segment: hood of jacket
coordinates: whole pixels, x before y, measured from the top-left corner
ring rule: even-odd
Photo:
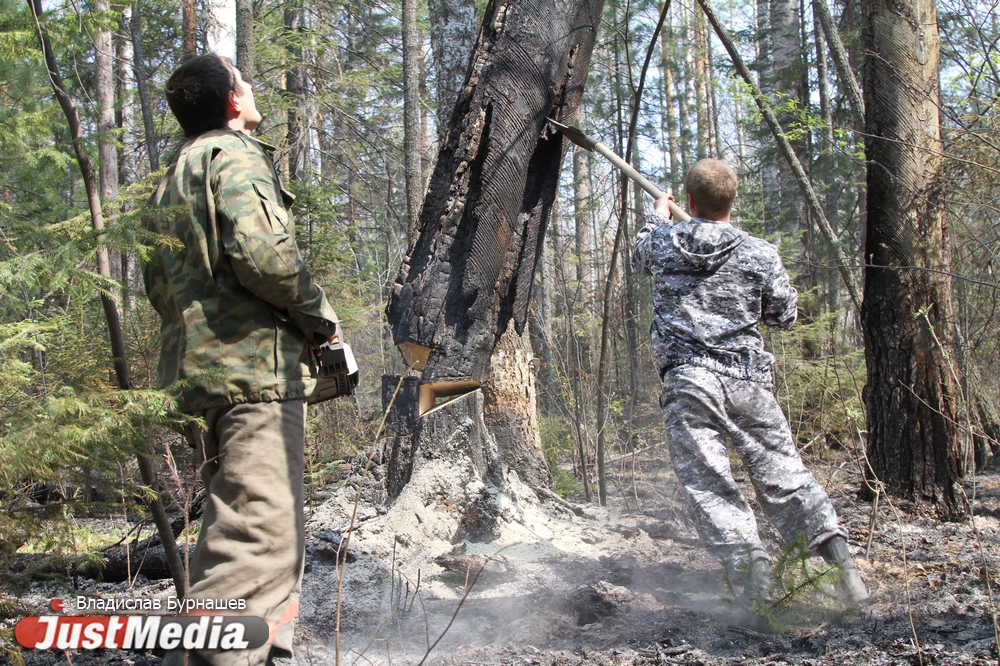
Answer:
[[[670,232],[672,244],[685,261],[700,271],[713,272],[726,263],[735,249],[739,247],[749,235],[745,232],[737,229],[728,223],[704,220],[692,217],[692,220],[675,225]]]

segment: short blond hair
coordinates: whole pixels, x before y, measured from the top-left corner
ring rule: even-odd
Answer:
[[[736,196],[738,183],[735,171],[725,162],[718,159],[709,158],[698,161],[691,169],[687,175],[685,183],[686,190],[701,215],[723,216],[729,213],[731,209]]]

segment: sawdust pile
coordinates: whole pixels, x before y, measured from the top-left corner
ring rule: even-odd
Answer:
[[[442,634],[461,603],[462,607],[443,644],[467,645],[517,639],[542,638],[559,630],[559,624],[586,625],[605,615],[663,608],[652,596],[635,592],[621,585],[632,581],[632,572],[658,566],[665,557],[659,544],[634,521],[621,521],[605,509],[568,504],[549,490],[529,488],[496,457],[496,446],[481,419],[481,394],[476,390],[428,418],[438,418],[443,422],[426,426],[442,436],[415,453],[410,478],[397,498],[386,505],[388,446],[377,452],[366,476],[362,474],[369,458],[363,453],[354,461],[352,478],[309,521],[311,559],[303,590],[302,620],[315,634],[309,642],[316,658],[329,651],[317,639],[334,624],[338,582],[337,552],[341,536],[347,533],[359,486],[362,499],[349,543],[349,560],[344,566],[341,612],[342,650],[370,659],[420,655]]]

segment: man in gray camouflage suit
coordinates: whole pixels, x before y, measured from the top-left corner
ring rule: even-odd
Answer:
[[[770,559],[761,542],[754,514],[734,481],[725,444],[728,437],[745,465],[764,512],[785,539],[791,542],[804,532],[809,548],[841,568],[843,593],[857,604],[869,596],[847,547],[846,534],[827,495],[801,461],[786,420],[773,394],[771,368],[775,358],[764,349],[757,323],[787,330],[797,317],[797,297],[774,246],[730,225],[730,211],[737,192],[736,174],[724,161],[700,160],[687,175],[686,190],[692,221],[671,225],[667,196],[657,201],[655,211],[636,236],[634,261],[655,280],[651,343],[664,385],[660,400],[674,470],[694,508],[699,533],[709,549],[723,559],[732,581],[747,580],[756,587],[769,584]]]
[[[163,245],[143,270],[147,294],[162,320],[158,386],[174,393],[180,410],[203,418],[208,431],[193,428],[190,437],[199,454],[207,496],[202,526],[189,571],[189,600],[246,600],[245,614],[263,618],[271,628],[268,642],[256,650],[168,652],[163,664],[258,665],[268,663],[274,655],[290,655],[304,558],[303,467],[306,400],[315,388],[313,346],[339,340],[337,319],[322,290],[312,279],[297,250],[289,208],[293,198],[280,184],[266,145],[249,136],[261,120],[252,91],[228,59],[206,54],[187,61],[167,81],[166,97],[187,138],[150,201],[149,228],[179,242]]]

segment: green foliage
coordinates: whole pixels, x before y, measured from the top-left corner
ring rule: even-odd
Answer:
[[[583,487],[573,474],[561,467],[561,462],[567,455],[571,456],[575,445],[571,436],[559,419],[552,417],[545,417],[540,420],[540,431],[544,456],[546,464],[552,477],[553,489],[559,496],[563,497],[583,491]]]
[[[760,325],[766,348],[775,356],[774,374],[777,395],[790,426],[793,437],[803,452],[821,456],[827,455],[831,449],[853,450],[860,445],[860,433],[865,429],[865,416],[861,390],[867,380],[864,353],[859,333],[847,326],[850,310],[826,310],[825,295],[818,286],[808,290],[799,289],[798,320],[789,331],[778,331]],[[788,266],[788,257],[796,252],[798,236],[785,234],[779,238],[779,251]],[[800,276],[791,269],[790,278],[796,282]]]
[[[832,566],[816,564],[806,544],[805,536],[801,535],[786,546],[772,564],[767,581],[760,580],[760,572],[755,576],[748,565],[738,572],[734,581],[724,574],[726,583],[737,604],[773,631],[786,632],[801,626],[828,621],[851,611],[833,593],[833,586],[840,581],[839,570]],[[736,586],[742,586],[742,594],[736,595]]]
[[[134,459],[156,427],[177,423],[169,396],[155,390],[118,391],[114,381],[101,294],[132,295],[131,286],[99,277],[93,270],[100,247],[109,247],[143,258],[158,239],[145,232],[138,213],[153,184],[148,180],[135,183],[114,204],[104,207],[108,228],[101,241],[93,230],[71,146],[61,139],[66,135],[65,119],[53,101],[48,79],[39,64],[35,31],[23,32],[30,17],[20,6],[11,6],[0,31],[0,189],[4,194],[0,208],[0,533],[0,568],[9,576],[17,552],[74,555],[99,549],[105,540],[76,523],[76,517],[134,506],[144,495],[134,479]],[[57,13],[46,20],[61,54],[78,38],[77,28]],[[117,15],[89,16],[83,27],[94,28],[96,21],[117,23]],[[123,313],[124,322],[131,322],[144,308],[140,303]],[[34,50],[16,54],[14,45]]]
[[[823,454],[831,448],[852,449],[858,442],[859,433],[864,429],[864,413],[860,390],[866,381],[864,354],[859,341],[841,327],[843,311],[824,314],[810,321],[801,321],[788,332],[765,331],[766,344],[776,358],[775,370],[779,400],[788,418],[792,432],[801,449],[807,449],[814,454]]]

